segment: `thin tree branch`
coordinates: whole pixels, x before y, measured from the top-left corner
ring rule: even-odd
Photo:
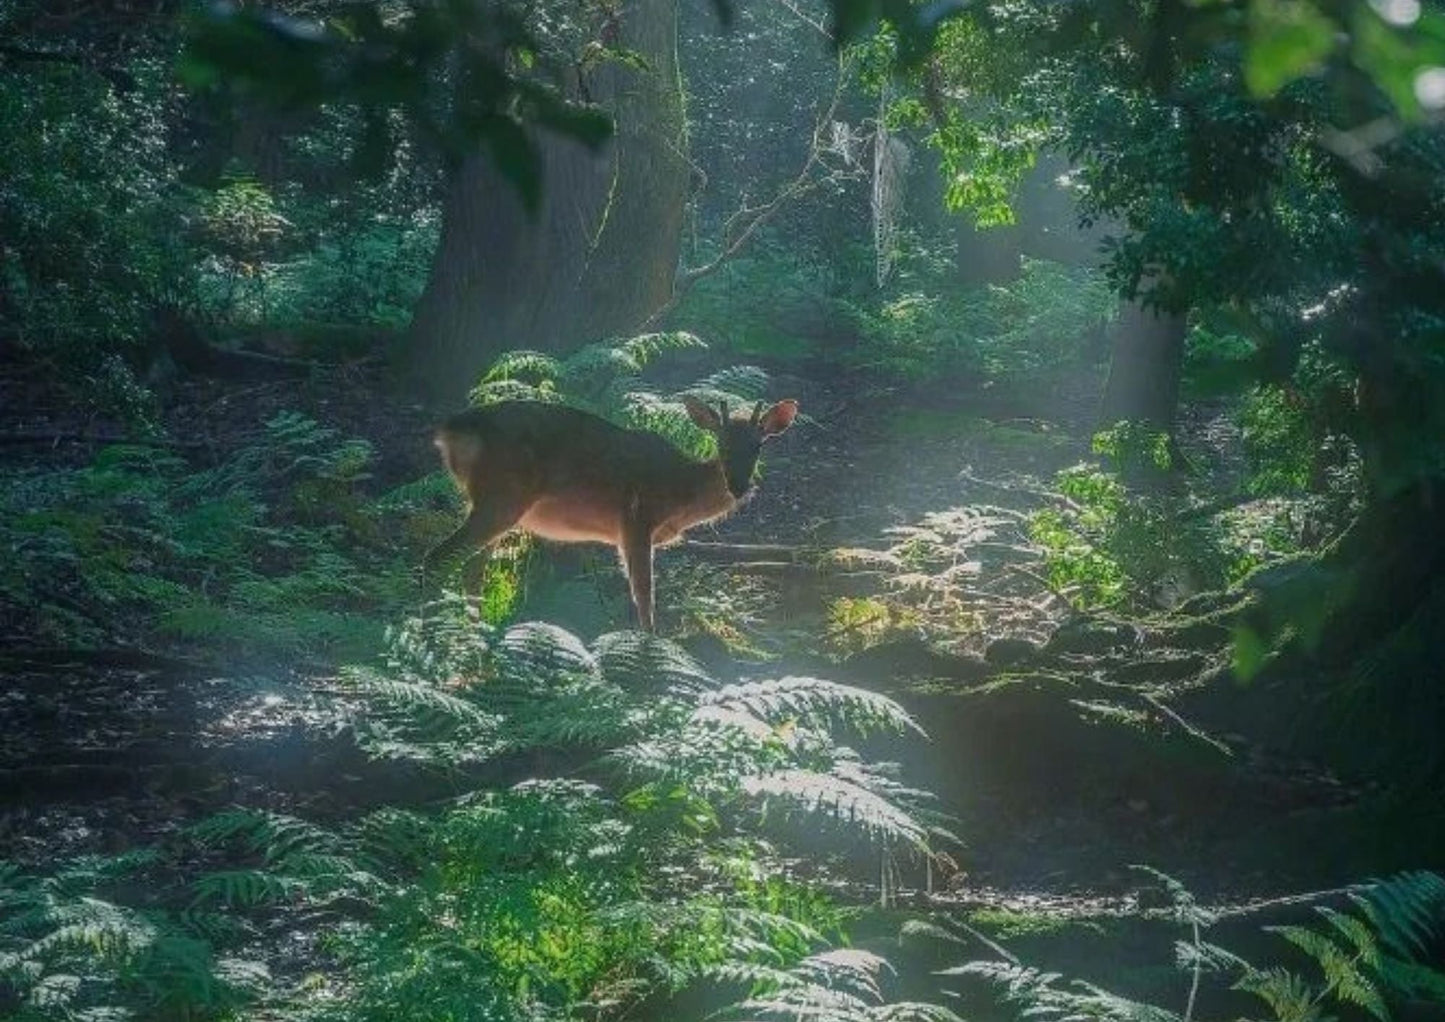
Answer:
[[[824,158],[828,148],[825,139],[836,117],[847,83],[847,58],[840,56],[838,60],[838,74],[832,95],[816,121],[807,155],[795,176],[780,187],[768,201],[749,206],[746,197],[724,223],[719,253],[704,264],[685,269],[679,274],[671,298],[642,324],[642,329],[650,328],[674,308],[696,282],[716,272],[743,250],[762,228],[794,201],[841,175],[835,170],[821,176],[814,176],[818,168],[828,170]]]

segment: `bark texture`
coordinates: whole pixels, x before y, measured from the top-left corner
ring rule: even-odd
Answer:
[[[1100,424],[1107,425],[1123,420],[1146,423],[1172,433],[1178,406],[1186,327],[1184,315],[1148,309],[1135,301],[1123,306],[1119,317],[1111,327],[1113,353],[1100,411]]]
[[[522,348],[564,352],[592,339],[633,330],[669,298],[676,269],[688,186],[683,103],[676,58],[677,0],[641,0],[626,7],[617,44],[643,55],[651,67],[645,72],[610,63],[588,73],[577,89],[614,112],[617,136],[599,153],[546,132],[536,134],[543,161],[542,202],[537,214],[529,216],[517,194],[482,153],[464,162],[450,183],[439,246],[432,273],[413,320],[408,355],[417,384],[434,398],[456,401],[464,395],[482,369],[503,350]]]

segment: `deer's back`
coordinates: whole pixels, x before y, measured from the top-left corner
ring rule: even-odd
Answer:
[[[596,416],[568,407],[530,402],[509,402],[463,412],[447,420],[438,431],[438,441],[449,469],[475,504],[489,495],[515,500],[528,509],[520,524],[536,533],[554,539],[615,541],[624,511],[669,503],[681,480],[698,467],[656,434],[623,429]]]

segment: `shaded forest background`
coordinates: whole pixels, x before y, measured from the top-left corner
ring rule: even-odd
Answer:
[[[1445,13],[1414,0],[1002,3],[491,3],[61,4],[0,0],[0,542],[4,737],[0,754],[0,1016],[20,1018],[950,1018],[1018,1009],[1068,1019],[1435,1017],[1445,999],[1442,868],[1445,398]],[[738,517],[662,560],[660,640],[626,630],[626,589],[609,556],[508,538],[486,566],[420,589],[413,568],[462,513],[429,448],[429,427],[457,406],[519,399],[568,403],[709,455],[679,403],[684,394],[735,404],[796,395],[807,420],[767,455],[760,495]]]

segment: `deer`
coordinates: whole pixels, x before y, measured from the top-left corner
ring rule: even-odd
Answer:
[[[798,402],[790,399],[731,414],[725,400],[714,407],[687,395],[682,401],[692,422],[716,438],[717,456],[705,461],[694,461],[657,433],[625,429],[590,413],[557,404],[522,401],[503,402],[462,412],[444,421],[433,437],[446,468],[470,504],[464,523],[426,555],[422,571],[430,572],[468,546],[487,550],[508,531],[517,527],[536,537],[566,543],[604,542],[617,548],[640,626],[654,632],[653,550],[680,540],[687,529],[728,516],[750,496],[763,443],[787,430],[797,416]]]

